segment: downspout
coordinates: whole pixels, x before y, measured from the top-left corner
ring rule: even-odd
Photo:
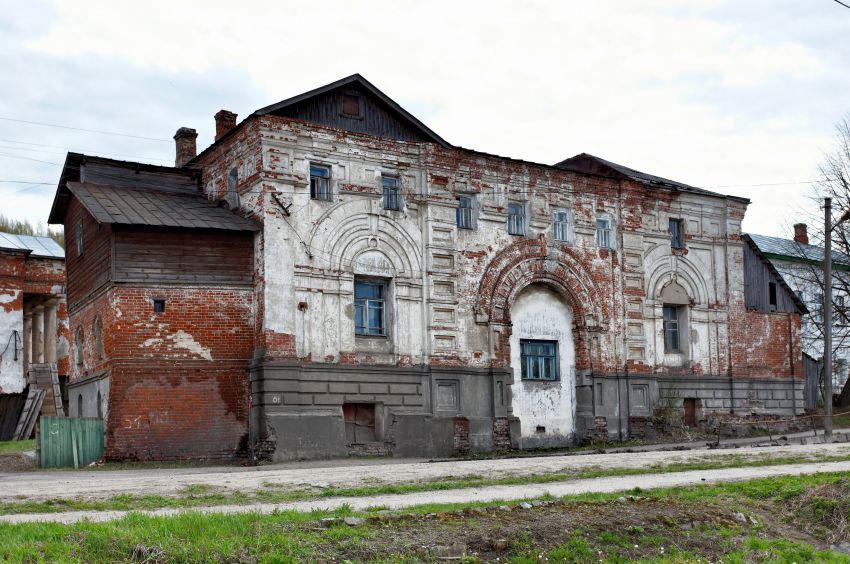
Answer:
[[[729,243],[728,224],[728,202],[724,209],[724,277],[726,289],[727,317],[727,372],[729,380],[730,402],[730,415],[734,415],[734,387],[732,369],[732,342],[730,336],[731,312],[731,291],[729,281],[729,254],[728,247]]]
[[[419,155],[422,178],[422,196],[420,200],[420,209],[421,255],[420,271],[422,288],[421,313],[422,351],[422,366],[427,373],[429,390],[433,381],[430,370],[430,352],[431,352],[428,314],[429,308],[429,295],[427,267],[427,247],[430,235],[427,218],[430,208],[428,204],[428,171],[427,164],[422,161],[423,145],[420,145]],[[428,393],[430,404],[428,408],[430,413],[434,413],[434,400],[433,393]],[[428,146],[424,145],[424,150],[428,151]]]

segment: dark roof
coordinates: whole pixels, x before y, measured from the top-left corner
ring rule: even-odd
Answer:
[[[88,182],[83,183],[69,182],[66,185],[98,222],[103,223],[165,227],[198,228],[243,231],[255,231],[259,229],[256,224],[209,200],[199,194],[171,192],[160,192],[135,188],[102,185]]]
[[[56,241],[49,237],[11,234],[4,232],[0,232],[0,249],[7,250],[22,251],[33,257],[59,258],[63,259],[65,255],[64,250]]]
[[[60,224],[64,222],[65,214],[72,194],[65,185],[69,182],[90,182],[109,186],[132,187],[137,189],[171,193],[197,194],[201,192],[200,179],[200,171],[188,168],[178,168],[112,159],[69,152],[61,174],[57,190],[48,220],[49,224]]]
[[[646,173],[585,153],[582,153],[555,164],[556,168],[577,172],[597,175],[612,178],[628,179],[646,184],[665,187],[673,190],[729,199],[749,203],[749,199],[735,196],[725,195]]]
[[[799,296],[786,282],[783,277],[753,239],[753,237],[747,234],[742,234],[742,240],[748,245],[776,279],[784,290],[791,298],[801,315],[809,314],[809,310]]]
[[[793,261],[822,263],[824,259],[824,249],[818,246],[800,243],[791,239],[787,239],[754,234],[747,234],[757,246],[761,252],[768,256]],[[850,268],[850,256],[838,251],[832,251],[833,265],[841,265]]]
[[[312,98],[342,87],[355,85],[365,90],[386,106],[404,123],[431,141],[446,147],[452,146],[388,96],[359,74],[357,73],[323,86],[259,109],[251,115],[260,116],[275,113],[283,109],[301,102],[307,99]]]

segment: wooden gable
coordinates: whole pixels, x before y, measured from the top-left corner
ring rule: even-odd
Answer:
[[[358,74],[256,111],[253,115],[274,115],[302,120],[354,132],[389,138],[404,141],[437,143],[444,146],[450,145],[408,112]]]

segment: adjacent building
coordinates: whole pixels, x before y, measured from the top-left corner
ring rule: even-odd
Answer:
[[[0,394],[19,394],[26,388],[28,367],[32,364],[55,364],[60,378],[69,376],[68,351],[68,316],[65,297],[64,251],[58,243],[49,237],[28,236],[0,232]]]
[[[809,314],[802,318],[802,344],[804,352],[815,359],[823,359],[823,328],[825,321],[823,317],[824,289],[823,267],[824,253],[823,247],[810,244],[806,224],[794,224],[794,238],[790,239],[750,234],[751,240],[782,275],[799,298],[806,304]],[[832,371],[833,389],[837,395],[841,392],[847,380],[850,360],[850,319],[848,315],[850,303],[850,256],[838,251],[832,251],[833,273],[833,316],[832,323],[834,367]]]
[[[68,240],[68,301],[73,335],[71,404],[96,402],[107,421],[107,455],[116,458],[228,457],[241,452],[277,460],[362,454],[447,455],[496,449],[565,446],[587,437],[624,438],[643,433],[659,420],[693,426],[720,418],[768,414],[790,415],[802,411],[801,314],[806,308],[739,231],[748,201],[650,175],[584,153],[549,166],[452,146],[358,74],[256,111],[241,122],[224,109],[216,115],[216,141],[197,155],[195,130],[179,128],[173,169],[69,153],[49,222],[64,224]],[[781,307],[758,305],[757,284],[776,284]]]

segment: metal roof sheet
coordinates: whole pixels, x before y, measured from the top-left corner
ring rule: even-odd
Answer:
[[[4,232],[0,232],[0,248],[11,249],[17,249],[25,251],[31,251],[30,256],[36,257],[59,258],[64,259],[65,254],[63,249],[56,241],[49,237],[25,235],[18,235]]]
[[[188,228],[199,228],[240,231],[257,231],[258,227],[255,223],[199,195],[193,194],[169,192],[165,193],[134,188],[118,187],[89,183],[67,182],[68,188],[100,223]]]
[[[798,259],[813,262],[823,262],[824,258],[824,249],[818,246],[800,243],[792,239],[788,239],[754,234],[748,234],[751,239],[763,253],[767,254],[787,256],[793,259]],[[832,259],[834,264],[838,264],[850,266],[850,256],[838,251],[832,251]]]

